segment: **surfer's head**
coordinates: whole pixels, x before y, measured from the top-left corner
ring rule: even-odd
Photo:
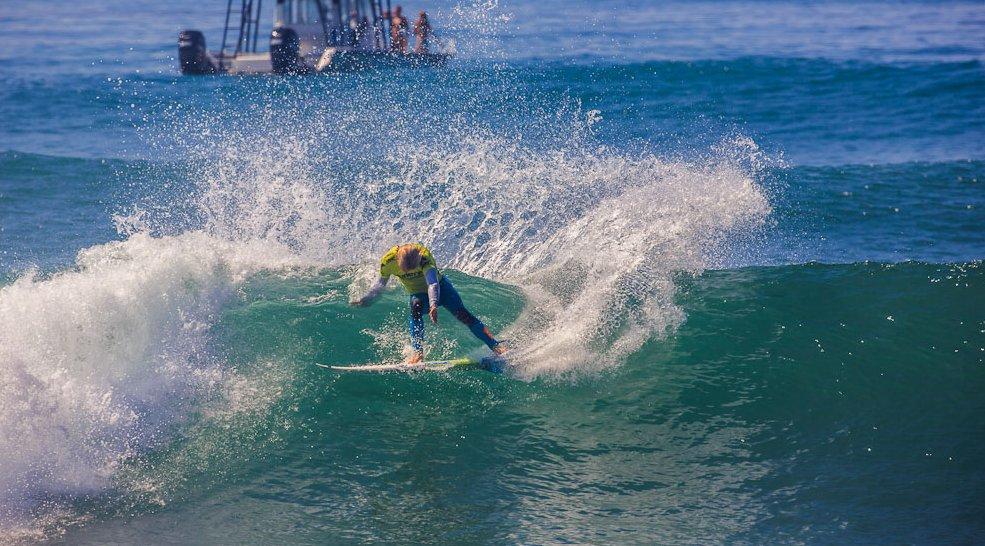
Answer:
[[[408,244],[400,247],[397,252],[397,264],[401,271],[406,272],[411,271],[420,267],[421,259],[421,254],[419,248],[415,245]]]

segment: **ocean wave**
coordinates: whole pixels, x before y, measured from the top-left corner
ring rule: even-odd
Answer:
[[[94,246],[80,252],[75,268],[40,279],[30,272],[0,289],[0,404],[5,409],[0,417],[0,450],[5,454],[0,463],[0,528],[16,535],[26,516],[45,506],[44,515],[69,508],[74,497],[99,494],[114,486],[118,472],[132,460],[173,440],[176,429],[210,406],[209,401],[219,395],[224,404],[231,399],[223,393],[250,379],[237,373],[218,355],[209,350],[211,328],[242,278],[259,268],[299,266],[297,259],[266,242],[236,244],[219,241],[197,232],[173,238],[154,238],[137,233],[124,241]]]
[[[718,246],[728,234],[759,229],[770,212],[769,200],[755,177],[772,163],[751,139],[741,137],[723,143],[699,161],[672,161],[647,152],[632,154],[594,144],[588,131],[595,118],[576,109],[558,112],[556,143],[532,147],[522,140],[503,138],[468,124],[447,129],[449,137],[421,142],[400,117],[390,124],[392,143],[374,156],[353,157],[370,149],[360,143],[375,136],[346,130],[352,119],[332,120],[326,116],[307,117],[303,132],[294,124],[270,123],[271,115],[250,127],[211,135],[212,144],[189,147],[199,168],[196,202],[208,232],[229,239],[272,239],[329,266],[371,263],[387,248],[402,241],[420,241],[431,247],[441,265],[524,288],[531,303],[519,326],[505,334],[517,342],[516,353],[552,362],[552,370],[529,368],[531,374],[613,366],[655,332],[671,329],[684,318],[672,301],[674,276],[682,271],[700,273],[709,255],[728,252]],[[369,109],[360,113],[359,122],[389,113]],[[337,135],[334,142],[324,143],[325,134]]]

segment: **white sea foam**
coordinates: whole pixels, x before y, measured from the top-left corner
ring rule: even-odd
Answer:
[[[754,179],[764,160],[754,142],[744,137],[725,143],[700,161],[671,161],[649,153],[627,153],[587,144],[588,123],[573,125],[569,138],[548,149],[537,149],[481,131],[430,146],[398,145],[370,168],[339,174],[317,154],[317,137],[285,147],[274,144],[288,140],[276,131],[263,146],[252,145],[250,156],[220,153],[221,160],[207,168],[201,202],[211,230],[224,236],[272,237],[310,258],[330,266],[372,263],[385,248],[404,241],[418,240],[430,246],[443,266],[522,287],[529,301],[522,318],[507,332],[524,375],[595,370],[617,364],[647,340],[679,325],[685,316],[675,302],[674,275],[701,272],[711,256],[721,256],[723,236],[760,225],[770,212],[768,198]],[[368,266],[355,279],[361,288],[374,274]]]
[[[390,243],[417,239],[429,245],[442,263],[465,272],[520,286],[529,298],[523,318],[506,334],[516,345],[514,354],[526,375],[596,369],[617,364],[648,339],[678,325],[685,317],[675,302],[674,276],[681,272],[700,273],[726,233],[759,225],[769,213],[769,202],[749,171],[734,158],[738,147],[757,154],[751,141],[741,141],[702,165],[668,161],[649,154],[628,155],[604,149],[574,146],[543,153],[500,140],[475,138],[452,150],[433,150],[391,159],[400,167],[387,179],[358,179],[351,196],[372,195],[392,205],[381,214],[378,204],[352,199],[329,217],[344,216],[346,229],[326,234],[330,248],[342,250],[335,260],[360,256],[369,259]]]
[[[31,273],[0,289],[0,453],[0,528],[8,538],[25,529],[25,516],[44,505],[46,518],[58,512],[61,500],[100,492],[113,485],[114,475],[126,461],[168,440],[173,432],[191,413],[202,409],[197,403],[217,393],[242,391],[244,379],[208,352],[209,330],[239,281],[259,268],[298,265],[297,258],[285,249],[269,242],[246,241],[231,243],[198,231],[158,239],[138,232],[126,240],[88,248],[78,255],[77,267],[44,280]]]

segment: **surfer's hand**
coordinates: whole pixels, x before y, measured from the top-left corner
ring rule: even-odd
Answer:
[[[431,320],[434,324],[438,324],[438,311],[437,307],[431,307],[428,313]]]

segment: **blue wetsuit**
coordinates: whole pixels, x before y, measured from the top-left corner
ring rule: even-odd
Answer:
[[[491,349],[498,344],[483,323],[466,309],[459,294],[449,280],[443,275],[439,282],[433,268],[427,274],[429,284],[437,283],[440,288],[438,299],[438,305],[444,307],[454,315],[457,319],[468,327],[473,334]],[[410,294],[409,328],[412,344],[415,350],[422,352],[425,326],[423,318],[429,307],[429,296],[427,292]]]

